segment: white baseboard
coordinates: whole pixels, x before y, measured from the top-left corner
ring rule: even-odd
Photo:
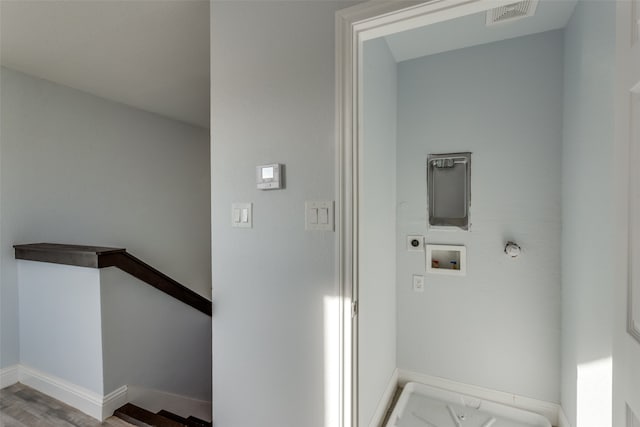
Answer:
[[[571,427],[571,425],[566,416],[562,407],[559,408],[558,419],[558,427]]]
[[[208,421],[212,420],[212,402],[199,400],[188,397],[136,386],[123,386],[104,396],[100,394],[57,377],[24,365],[14,365],[0,370],[0,388],[4,388],[19,382],[60,401],[98,420],[103,421],[113,414],[115,410],[127,403],[131,402],[151,411],[155,412],[164,409],[185,417],[194,416]]]
[[[212,421],[212,402],[195,399],[186,396],[178,395],[162,391],[150,389],[133,385],[128,386],[128,398],[130,402],[143,408],[153,412],[157,412],[162,409],[167,410],[183,417],[193,416],[208,421]]]
[[[102,405],[101,420],[103,421],[107,418],[111,416],[117,409],[129,402],[128,391],[128,386],[124,385],[104,396],[102,400]]]
[[[98,420],[102,421],[113,414],[113,411],[127,402],[127,386],[123,386],[105,396],[44,372],[20,364],[19,369],[19,382],[24,384],[49,396],[61,401]]]
[[[388,384],[379,402],[376,410],[373,416],[369,427],[379,427],[384,420],[384,417],[393,397],[393,396],[398,385],[398,377],[399,373],[397,367],[393,372],[391,376]]]
[[[539,400],[531,398],[493,390],[477,386],[465,384],[442,378],[424,374],[412,372],[404,370],[399,370],[398,377],[398,384],[403,385],[409,382],[415,382],[463,394],[529,411],[547,417],[553,426],[558,426],[560,406],[554,403]]]
[[[19,382],[19,365],[15,365],[0,369],[0,389],[7,387]]]

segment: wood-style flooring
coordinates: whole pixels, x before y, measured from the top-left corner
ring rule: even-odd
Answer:
[[[18,383],[0,390],[0,427],[96,427],[100,426],[119,427],[131,427],[132,425],[116,417],[110,417],[102,423],[83,413],[61,402],[22,384]]]

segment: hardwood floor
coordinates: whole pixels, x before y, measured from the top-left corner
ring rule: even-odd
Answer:
[[[63,403],[22,384],[18,383],[4,389],[0,390],[0,427],[96,427],[100,426],[119,427],[131,427],[132,425],[116,417],[110,417],[102,423],[83,413]]]

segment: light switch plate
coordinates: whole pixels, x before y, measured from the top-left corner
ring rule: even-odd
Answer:
[[[334,231],[334,205],[333,201],[307,201],[305,204],[305,229],[307,230]]]
[[[232,203],[231,215],[232,227],[241,228],[252,228],[252,203]]]

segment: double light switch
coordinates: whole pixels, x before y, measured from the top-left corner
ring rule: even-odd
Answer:
[[[332,201],[309,201],[305,203],[306,230],[318,230],[333,231],[334,227],[334,210]]]
[[[232,226],[242,228],[252,228],[252,203],[232,203]]]

